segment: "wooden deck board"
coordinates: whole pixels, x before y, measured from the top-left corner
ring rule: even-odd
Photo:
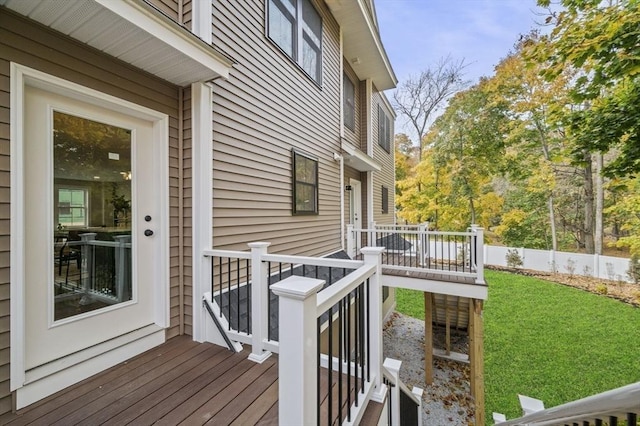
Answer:
[[[38,419],[45,423],[53,419],[61,418],[103,395],[126,384],[135,378],[160,367],[164,364],[178,357],[199,345],[187,338],[175,338],[153,351],[148,351],[114,367],[82,381],[13,414],[11,419],[6,421],[13,426],[30,424]]]
[[[188,335],[171,339],[166,343],[96,375],[15,413],[2,417],[2,424],[16,425],[129,424],[134,425],[159,424],[175,425],[183,421],[190,425],[201,425],[212,419],[214,424],[228,424],[237,419],[240,424],[276,425],[278,421],[278,407],[277,356],[273,356],[262,364],[257,364],[247,359],[250,350],[235,354],[217,345],[194,343]]]

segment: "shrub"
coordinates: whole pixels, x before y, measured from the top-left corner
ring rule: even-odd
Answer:
[[[603,295],[605,295],[608,293],[608,289],[606,285],[602,283],[600,283],[596,285],[595,288],[596,293]]]
[[[506,256],[506,262],[508,267],[513,268],[517,268],[522,266],[523,265],[523,261],[520,255],[519,254],[517,249],[512,249],[507,251],[505,258]]]
[[[569,258],[565,267],[570,277],[573,277],[576,267],[576,261],[570,258]]]
[[[627,274],[632,281],[637,285],[640,281],[640,256],[637,254],[633,254],[629,262],[629,268]]]

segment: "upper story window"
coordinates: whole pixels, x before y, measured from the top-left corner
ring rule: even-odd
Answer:
[[[384,214],[388,214],[389,212],[389,192],[387,187],[386,186],[382,186],[381,196],[382,212]]]
[[[390,152],[391,130],[390,119],[381,106],[378,106],[378,143],[385,151]]]
[[[310,76],[318,83],[321,83],[322,60],[321,56],[322,48],[322,21],[319,15],[309,0],[268,0],[268,36],[274,42],[295,62]]]
[[[293,175],[292,213],[295,215],[314,214],[318,214],[318,160],[315,158],[297,151],[292,149]]]
[[[355,131],[355,88],[354,84],[348,76],[345,73],[343,76],[343,113],[344,125],[353,131]]]

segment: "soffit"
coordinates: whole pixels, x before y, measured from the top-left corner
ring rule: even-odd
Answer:
[[[343,36],[343,53],[360,80],[371,79],[379,91],[395,88],[397,80],[380,39],[373,13],[369,11],[369,6],[364,4],[362,0],[326,0],[333,15],[340,25]]]
[[[343,147],[344,154],[343,156],[345,164],[361,172],[374,171],[381,171],[382,165],[377,161],[360,150],[343,141]]]
[[[0,0],[0,4],[18,13],[134,66],[179,86],[184,86],[197,81],[206,81],[219,77],[227,78],[233,61],[187,30],[152,8],[140,0],[76,0],[54,1],[28,0]]]

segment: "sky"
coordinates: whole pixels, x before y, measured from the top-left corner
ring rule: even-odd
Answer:
[[[383,44],[399,82],[436,64],[440,58],[449,56],[454,60],[463,60],[469,65],[465,70],[465,79],[477,82],[481,76],[489,76],[493,74],[494,68],[510,51],[521,34],[525,34],[534,28],[540,28],[537,23],[544,22],[544,9],[537,7],[535,0],[375,0],[376,12]],[[399,118],[396,122],[396,133],[403,131],[405,119]],[[393,93],[388,90],[387,94],[390,99]]]

